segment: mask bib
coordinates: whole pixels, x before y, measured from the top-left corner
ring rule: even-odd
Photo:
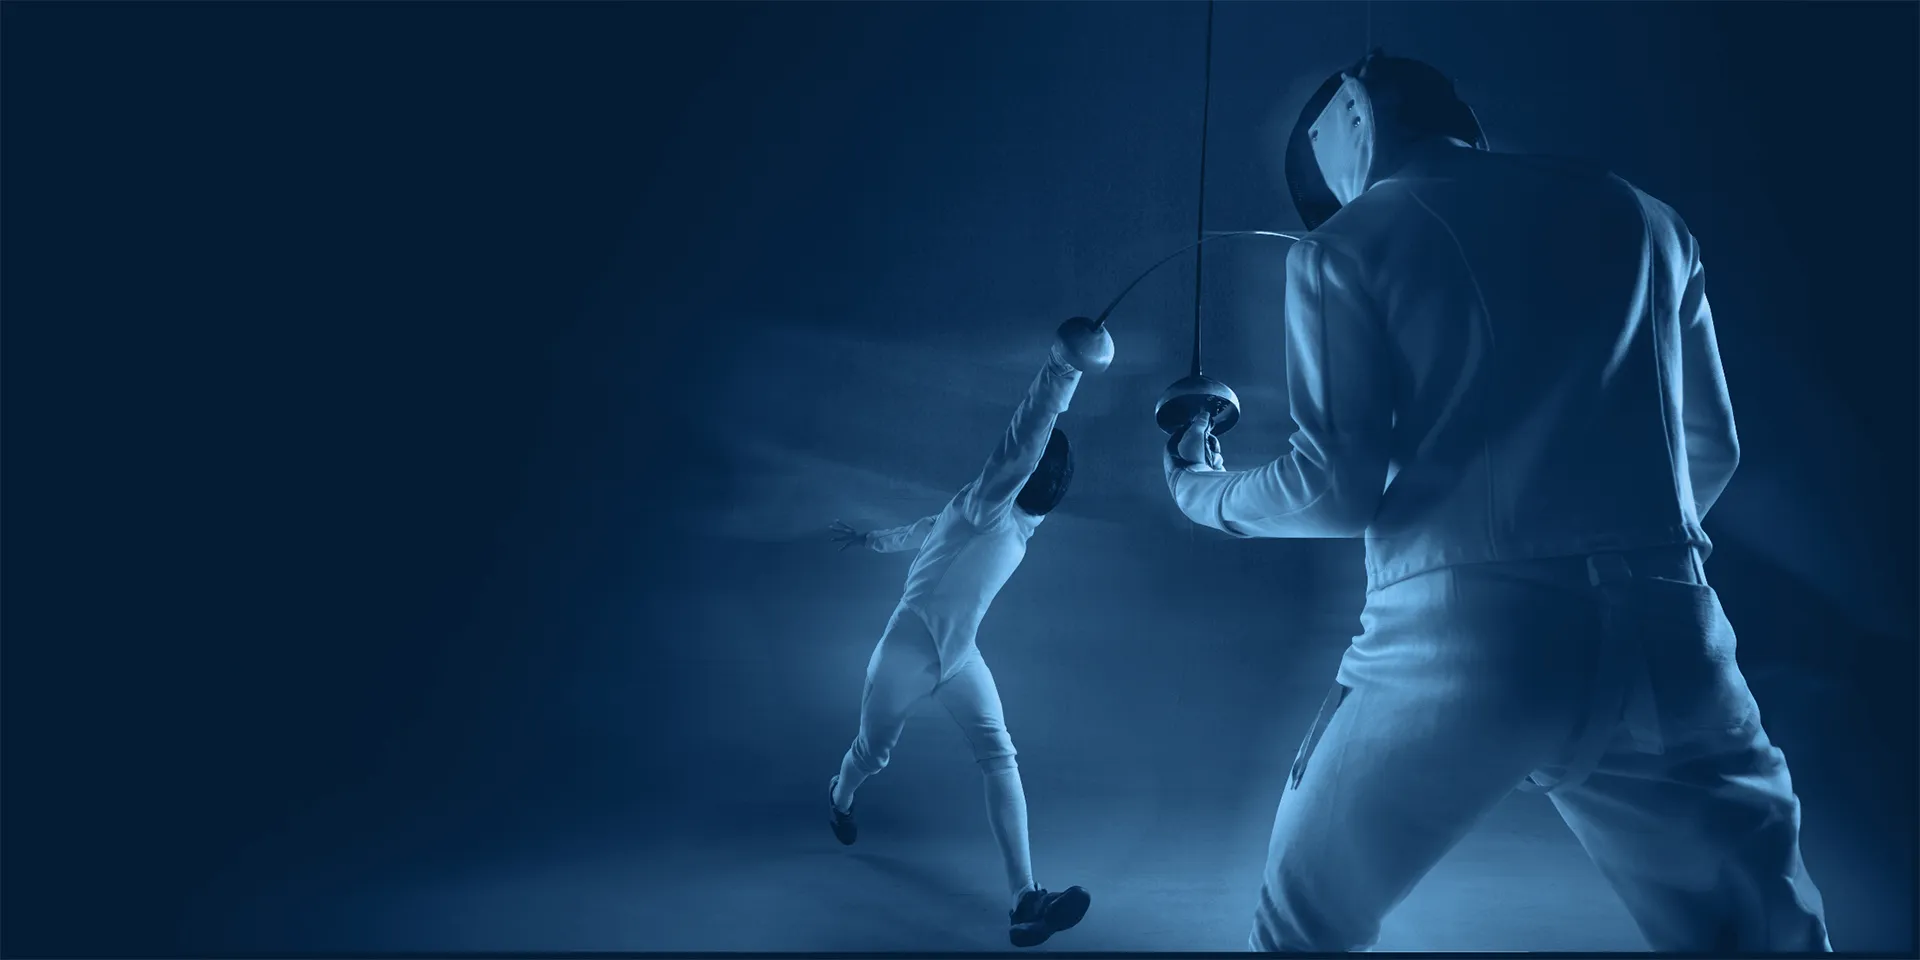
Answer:
[[[1349,204],[1366,189],[1374,152],[1374,121],[1373,106],[1364,86],[1353,77],[1343,74],[1341,86],[1310,128],[1313,155],[1328,187],[1341,205]]]

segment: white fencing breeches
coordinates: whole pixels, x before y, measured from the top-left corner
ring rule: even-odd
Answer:
[[[835,803],[850,803],[860,783],[884,768],[912,710],[929,697],[940,702],[964,734],[983,772],[988,820],[1002,855],[1010,894],[1016,900],[1033,885],[1026,802],[1012,743],[1004,722],[1002,704],[991,672],[974,650],[941,681],[941,655],[925,620],[912,610],[898,608],[870,659],[865,682],[858,735],[844,757],[834,785]]]
[[[1560,781],[1549,796],[1658,952],[1830,951],[1821,901],[1798,852],[1800,810],[1782,753],[1770,744],[1734,655],[1734,634],[1690,547],[1592,557],[1449,567],[1383,587],[1368,596],[1361,631],[1342,663],[1340,677],[1298,754],[1277,812],[1250,946],[1257,951],[1321,952],[1370,948],[1383,918],[1484,814],[1531,775],[1541,783]]]
[[[870,658],[865,678],[858,734],[850,750],[855,767],[870,777],[884,768],[911,712],[928,697],[937,700],[961,729],[975,756],[982,764],[1014,757],[1016,752],[1006,728],[1002,704],[992,673],[976,651],[942,683],[939,656],[931,630],[919,615],[905,608],[897,609]]]

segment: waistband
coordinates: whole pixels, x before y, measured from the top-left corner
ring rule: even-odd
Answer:
[[[1640,576],[1666,577],[1685,569],[1663,553],[1683,559],[1689,546],[1703,562],[1712,552],[1711,542],[1695,523],[1669,527],[1651,527],[1618,533],[1545,537],[1496,545],[1490,541],[1469,541],[1409,533],[1405,539],[1368,533],[1366,567],[1369,592],[1389,587],[1398,582],[1441,569],[1473,567],[1483,565],[1526,565],[1536,570],[1572,562],[1581,581],[1587,580],[1583,558],[1604,553],[1646,554],[1645,562],[1654,568]]]
[[[1608,551],[1542,561],[1578,569],[1592,586],[1646,579],[1668,580],[1702,586],[1706,585],[1703,557],[1699,548],[1688,545],[1680,545],[1619,551]]]

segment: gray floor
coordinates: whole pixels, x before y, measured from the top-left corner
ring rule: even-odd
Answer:
[[[980,776],[955,728],[934,708],[908,725],[889,768],[860,791],[861,841],[851,849],[836,844],[825,824],[824,792],[853,727],[872,611],[849,612],[840,593],[791,589],[776,602],[750,606],[716,592],[713,635],[754,640],[680,647],[667,728],[631,719],[649,691],[623,679],[597,698],[575,690],[582,739],[494,757],[496,789],[468,792],[395,831],[378,827],[418,797],[370,797],[290,836],[363,838],[340,849],[285,851],[262,847],[209,896],[195,924],[210,951],[964,951],[1005,949],[1007,895],[983,808]],[[1269,827],[1290,760],[1333,675],[1351,612],[1290,615],[1277,642],[1244,642],[1275,627],[1216,616],[1225,626],[1196,634],[1158,607],[1117,611],[1037,575],[1008,586],[1009,600],[1075,601],[1070,630],[1023,636],[1032,623],[1001,612],[992,660],[1021,756],[1039,882],[1085,885],[1095,898],[1086,922],[1046,946],[1058,950],[1240,950],[1246,942]],[[1645,950],[1637,929],[1544,797],[1514,794],[1453,851],[1385,923],[1380,949],[1434,951]],[[1805,857],[1826,898],[1836,948],[1913,951],[1913,801],[1888,790],[1869,725],[1792,674],[1752,677],[1806,806]],[[605,676],[648,678],[648,663],[602,665]],[[1148,590],[1117,571],[1115,590]]]
[[[863,834],[855,848],[835,843],[815,803],[720,811],[700,822],[641,817],[628,824],[583,822],[570,840],[518,843],[503,832],[498,853],[478,849],[458,864],[386,861],[373,851],[325,876],[254,878],[254,906],[221,919],[226,944],[243,950],[296,942],[309,951],[968,951],[1005,949],[1005,900],[1000,869],[981,813],[962,822],[889,807],[887,801],[926,789],[960,792],[955,801],[978,801],[968,763],[912,764],[870,784],[862,796]],[[1263,825],[1251,816],[1215,829],[1174,816],[1178,803],[1047,803],[1044,775],[1034,809],[1035,853],[1042,884],[1084,884],[1095,896],[1086,922],[1045,946],[1057,950],[1239,950],[1245,942],[1263,849]],[[1628,916],[1543,799],[1515,794],[1449,856],[1387,921],[1379,949],[1412,951],[1630,951],[1646,949]],[[1898,950],[1908,943],[1911,907],[1870,879],[1880,869],[1869,852],[1819,848],[1815,836],[1807,854],[1827,894],[1838,946],[1859,950]]]
[[[699,950],[704,951],[877,951],[1005,949],[1005,899],[995,850],[983,826],[942,836],[918,829],[909,819],[869,816],[859,845],[841,848],[815,815],[782,832],[733,841],[711,832],[653,849],[569,849],[430,876],[339,878],[328,888],[264,898],[247,925],[299,929],[340,949],[479,951]],[[1517,798],[1492,824],[1467,840],[1389,920],[1380,947],[1392,950],[1644,950],[1625,913],[1557,822],[1527,798]],[[1262,850],[1256,845],[1179,839],[1148,818],[1123,814],[1082,824],[1083,832],[1035,837],[1044,884],[1084,884],[1096,898],[1086,922],[1046,946],[1066,950],[1238,950],[1244,946]]]

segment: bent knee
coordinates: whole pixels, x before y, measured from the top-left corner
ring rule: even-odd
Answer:
[[[879,773],[889,764],[892,744],[875,744],[863,736],[856,739],[849,751],[855,768],[869,776]]]
[[[1017,769],[1017,763],[1016,756],[1012,753],[1010,743],[1008,747],[1009,753],[993,756],[978,757],[977,762],[984,772],[990,774],[997,772]]]
[[[1380,919],[1356,904],[1339,902],[1336,894],[1305,877],[1284,867],[1271,872],[1261,890],[1250,945],[1255,952],[1305,952],[1338,953],[1369,950],[1377,939]]]
[[[1010,736],[1003,726],[996,725],[991,727],[979,728],[969,731],[968,739],[976,761],[987,770],[1012,768],[1017,753]]]
[[[1005,725],[996,721],[989,722],[961,723],[961,730],[976,761],[985,768],[1003,761],[1010,763],[1017,752]]]

